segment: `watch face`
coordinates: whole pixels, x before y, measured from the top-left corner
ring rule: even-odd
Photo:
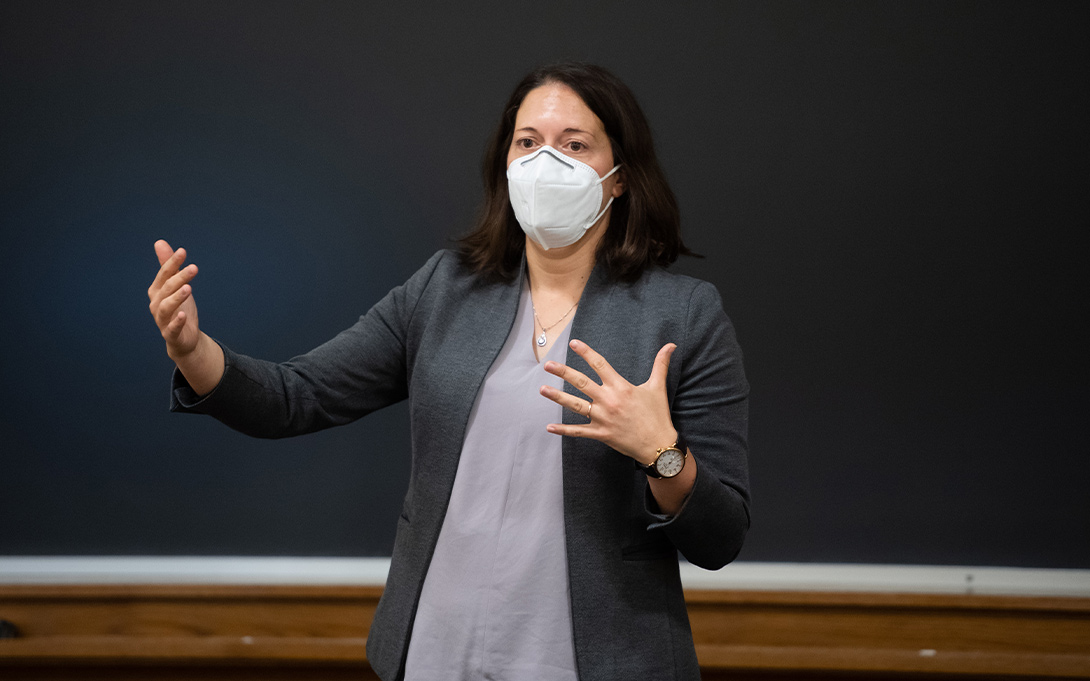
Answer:
[[[667,478],[674,477],[680,473],[684,465],[684,454],[676,449],[666,449],[659,457],[656,462],[655,467],[658,472],[662,477]]]

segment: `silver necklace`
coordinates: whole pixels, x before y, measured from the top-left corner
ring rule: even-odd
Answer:
[[[537,314],[536,309],[532,302],[532,296],[531,298],[532,308],[535,319],[542,328],[542,332],[536,337],[536,343],[538,347],[545,347],[548,341],[547,334],[548,330],[554,327],[566,318],[576,306],[578,304],[578,300],[576,301],[562,317],[551,325],[547,327],[543,324]]]

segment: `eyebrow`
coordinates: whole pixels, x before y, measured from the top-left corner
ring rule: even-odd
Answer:
[[[581,133],[591,135],[593,138],[594,133],[586,130],[575,128],[567,128],[562,132],[567,133]],[[537,133],[539,132],[535,128],[528,126],[516,129],[515,132],[520,132],[527,131]]]

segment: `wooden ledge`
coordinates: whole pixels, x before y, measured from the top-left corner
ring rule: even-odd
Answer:
[[[0,584],[0,604],[10,600],[54,600],[68,598],[83,600],[176,599],[190,600],[207,599],[242,600],[248,599],[325,600],[378,600],[384,590],[382,586],[351,585],[245,585],[177,584]]]
[[[739,590],[703,590],[687,589],[684,594],[688,605],[752,605],[797,607],[801,606],[886,608],[911,610],[930,609],[1010,611],[1019,612],[1066,612],[1090,615],[1090,597],[1027,596],[864,592]]]
[[[863,672],[879,674],[895,673],[921,676],[959,676],[1018,678],[1090,678],[1090,655],[1031,653],[978,652],[930,650],[759,646],[700,645],[696,649],[701,668],[710,671],[767,671],[817,674],[835,672]]]
[[[175,679],[308,679],[374,678],[367,665],[365,642],[382,587],[354,586],[97,584],[93,585],[0,585],[0,617],[16,623],[22,637],[0,641],[0,677],[7,679],[123,679],[153,677]],[[1090,598],[830,592],[687,590],[686,598],[699,661],[707,679],[992,679],[1090,679]]]
[[[147,637],[113,636],[52,636],[39,638],[0,640],[0,660],[23,664],[73,665],[86,664],[134,665],[189,664],[289,665],[295,663],[310,666],[366,666],[366,638],[357,638],[200,636],[196,637],[167,636]]]

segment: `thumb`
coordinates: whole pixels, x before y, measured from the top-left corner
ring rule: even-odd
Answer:
[[[673,343],[668,343],[660,349],[655,358],[651,374],[648,382],[658,385],[664,385],[665,383],[671,358],[677,346]]]
[[[155,242],[154,247],[160,266],[162,266],[174,253],[174,252],[170,245],[164,240],[159,240]]]

